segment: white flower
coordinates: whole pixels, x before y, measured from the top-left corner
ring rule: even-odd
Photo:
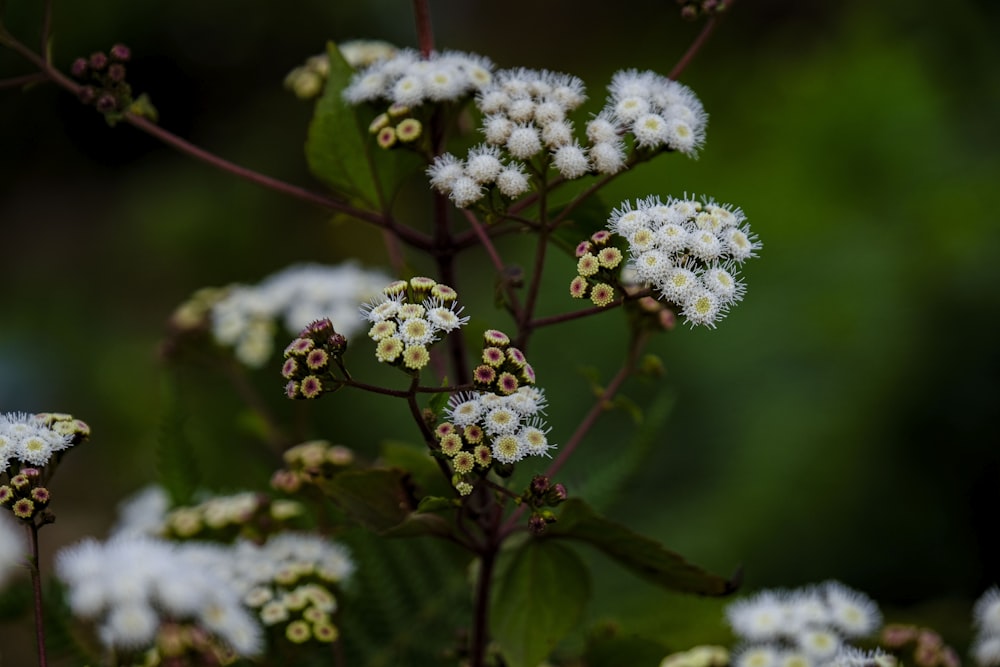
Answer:
[[[987,635],[1000,635],[1000,588],[992,587],[986,591],[976,602],[973,610],[974,624],[978,631]]]
[[[494,146],[479,145],[470,150],[465,162],[465,174],[480,184],[488,184],[493,182],[502,170],[503,166],[499,158],[499,150]]]
[[[777,638],[781,636],[786,615],[786,605],[779,595],[770,591],[763,591],[751,597],[734,602],[726,608],[726,615],[734,633],[745,639],[753,641],[765,641]],[[753,667],[765,667],[763,665]]]
[[[553,165],[560,173],[564,177],[568,179],[575,179],[587,174],[589,170],[589,163],[585,152],[579,145],[574,143],[561,146],[553,152]]]
[[[882,620],[881,615],[875,602],[864,594],[849,588],[838,582],[826,582],[823,588],[823,593],[831,612],[831,623],[849,637],[861,637],[869,635],[879,628]]]
[[[510,163],[504,167],[498,175],[496,181],[497,186],[501,193],[506,197],[513,198],[525,193],[530,189],[530,184],[521,164],[517,163]]]

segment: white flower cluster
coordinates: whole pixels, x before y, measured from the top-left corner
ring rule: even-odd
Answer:
[[[459,316],[463,309],[457,303],[457,294],[452,288],[423,277],[416,277],[408,281],[396,281],[383,289],[383,293],[361,308],[363,315],[372,325],[368,333],[370,338],[377,342],[376,357],[380,362],[399,365],[411,370],[418,370],[426,366],[430,359],[428,348],[443,336],[465,325],[469,320],[468,316]]]
[[[84,429],[89,433],[89,428],[82,422],[74,420],[67,415],[35,415],[23,413],[0,413],[0,474],[5,473],[12,462],[17,462],[20,466],[41,467],[46,465],[53,454],[66,450],[74,444],[74,434]],[[52,417],[66,417],[57,419]]]
[[[203,564],[202,552],[206,545],[172,543],[150,538],[133,536],[113,539],[103,544],[90,538],[60,551],[56,559],[56,574],[67,585],[69,606],[74,615],[95,622],[100,642],[110,650],[140,651],[154,646],[161,625],[167,622],[190,622],[205,630],[241,656],[257,655],[263,649],[261,629],[244,607],[239,590]]]
[[[545,151],[550,154],[552,166],[565,178],[579,178],[593,169],[587,152],[574,137],[574,126],[567,113],[576,109],[586,98],[582,81],[570,75],[522,68],[498,72],[492,84],[482,89],[477,96],[476,104],[484,116],[482,123],[485,142],[472,148],[464,161],[450,154],[440,155],[427,171],[432,187],[451,198],[455,205],[461,208],[471,205],[485,196],[485,189],[495,185],[499,192],[510,199],[529,191],[530,186],[521,160],[529,160]]]
[[[321,536],[293,533],[282,533],[271,537],[264,545],[259,546],[249,542],[238,542],[232,548],[225,566],[230,577],[240,586],[245,604],[254,609],[261,621],[268,626],[287,622],[292,630],[285,630],[292,641],[304,640],[312,636],[322,641],[329,641],[335,638],[331,615],[336,610],[337,600],[328,587],[346,582],[353,574],[355,566],[345,548]],[[308,631],[309,635],[296,637],[296,628]],[[307,621],[312,627],[300,627]]]
[[[637,146],[655,149],[665,147],[695,158],[698,149],[704,142],[707,123],[707,115],[700,101],[692,91],[682,84],[650,71],[625,70],[615,74],[609,87],[610,96],[603,110],[587,129],[592,141],[602,140],[613,141],[624,132],[631,133]]]
[[[270,499],[267,495],[248,491],[227,495],[210,497],[194,505],[170,509],[170,499],[166,491],[161,487],[154,485],[141,490],[120,505],[119,518],[111,533],[116,537],[133,536],[153,536],[184,540],[198,537],[203,531],[222,531],[233,528],[239,529],[257,517],[263,516],[268,522],[282,521],[301,514],[303,508],[297,501],[282,499]]]
[[[281,317],[288,332],[296,333],[311,322],[323,318],[329,318],[339,333],[349,337],[364,324],[357,314],[358,305],[370,299],[390,278],[379,271],[365,270],[352,262],[335,266],[295,265],[271,276],[255,286],[233,285],[222,298],[212,305],[210,315],[213,336],[219,344],[234,347],[236,357],[247,366],[260,367],[270,358],[274,348],[275,321]]]
[[[0,588],[4,585],[9,577],[17,568],[24,563],[27,552],[22,529],[4,516],[0,516]]]
[[[547,456],[550,449],[555,446],[548,441],[547,435],[550,430],[542,418],[547,402],[542,389],[526,385],[518,388],[514,393],[504,396],[491,393],[462,393],[453,395],[450,399],[446,413],[448,420],[461,431],[468,444],[482,444],[488,446],[492,458],[504,464],[514,463],[532,455]],[[481,440],[477,443],[470,435],[480,429]]]
[[[763,591],[750,598],[738,601],[727,607],[726,614],[734,633],[747,643],[734,652],[731,664],[735,667],[850,667],[871,664],[881,659],[890,660],[889,656],[863,653],[846,644],[844,640],[868,636],[881,626],[881,615],[876,605],[870,598],[839,583],[830,581],[821,585],[792,591],[772,590]]]
[[[423,59],[418,51],[405,48],[390,58],[377,61],[355,74],[343,92],[344,99],[352,104],[382,100],[411,109],[428,101],[435,102],[455,100],[474,92],[489,84],[493,78],[493,65],[487,58],[473,54],[449,51],[431,54],[429,58]]]
[[[636,201],[635,208],[628,200],[612,212],[608,222],[608,229],[624,238],[629,244],[630,261],[627,267],[634,272],[637,282],[652,286],[661,297],[677,305],[690,324],[714,327],[715,323],[726,315],[730,307],[742,299],[746,289],[739,279],[738,267],[748,258],[755,256],[761,245],[751,231],[742,210],[713,202],[669,198],[665,204],[656,196]]]
[[[995,667],[1000,666],[1000,588],[992,587],[985,592],[976,603],[973,612],[976,634],[971,651],[976,663],[982,667]]]

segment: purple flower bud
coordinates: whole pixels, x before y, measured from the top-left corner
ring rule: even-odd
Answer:
[[[86,59],[79,57],[73,61],[70,69],[71,73],[74,77],[81,78],[87,73],[88,67],[88,63]]]
[[[94,52],[89,59],[89,64],[91,68],[97,71],[103,70],[108,64],[108,57],[102,52]]]
[[[547,522],[540,516],[536,514],[531,516],[529,520],[529,529],[532,534],[536,535],[540,535],[546,530]]]
[[[113,95],[109,93],[103,93],[98,99],[95,106],[100,113],[109,113],[115,110],[118,105],[117,101]]]
[[[112,59],[121,62],[126,62],[130,60],[131,54],[129,47],[119,43],[111,47],[110,54]]]
[[[548,490],[549,486],[549,479],[546,477],[541,475],[537,475],[531,480],[530,487],[531,492],[535,495],[540,496]]]
[[[125,66],[119,63],[114,63],[109,66],[108,71],[108,76],[111,81],[118,83],[124,81],[126,72]]]

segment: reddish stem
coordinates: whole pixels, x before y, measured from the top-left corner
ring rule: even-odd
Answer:
[[[32,521],[28,527],[31,555],[31,574],[34,602],[34,613],[39,667],[47,667],[43,613],[43,601],[41,581],[39,553],[38,526]]]
[[[720,19],[720,15],[715,14],[707,21],[701,31],[668,75],[668,78],[675,80],[679,77],[701,49],[711,35]],[[732,6],[736,0],[729,0],[727,3],[726,12],[731,11]]]
[[[418,42],[421,53],[424,58],[428,58],[434,49],[434,39],[429,4],[428,0],[414,0],[413,4],[418,38]]]

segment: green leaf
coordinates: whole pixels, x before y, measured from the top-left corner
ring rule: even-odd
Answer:
[[[565,503],[556,523],[549,527],[545,537],[573,539],[585,542],[596,548],[642,578],[658,586],[673,591],[711,596],[723,596],[734,592],[739,584],[739,572],[730,579],[712,574],[688,562],[681,556],[667,549],[659,543],[597,514],[583,502],[577,499],[571,499]]]
[[[438,464],[424,445],[416,445],[407,442],[392,440],[382,442],[380,459],[384,467],[397,468],[407,472],[416,487],[415,495],[419,497],[424,495],[439,496],[451,496],[455,494],[453,488],[443,474]]]
[[[434,393],[428,403],[428,407],[437,415],[440,415],[444,410],[448,403],[451,393],[442,391],[444,392]],[[447,386],[447,377],[442,381],[442,386]]]
[[[381,535],[391,537],[408,537],[426,535],[449,537],[453,534],[451,522],[436,514],[415,511],[417,503],[413,493],[413,486],[408,474],[398,469],[368,469],[370,470],[342,472],[321,483],[322,491],[352,520]]]
[[[331,42],[327,47],[330,65],[326,86],[316,105],[305,148],[307,161],[312,172],[335,192],[359,202],[364,206],[376,210],[388,210],[391,197],[398,188],[403,177],[421,166],[420,158],[406,149],[385,150],[379,147],[367,129],[374,115],[371,111],[349,105],[342,99],[342,92],[349,82],[354,71],[346,62],[336,45]]]
[[[589,573],[580,559],[573,551],[552,540],[528,540],[517,552],[497,583],[491,610],[491,631],[509,667],[535,667],[547,657],[560,640],[575,627],[590,596]]]
[[[157,434],[156,453],[157,472],[160,482],[169,494],[174,504],[183,505],[190,502],[201,481],[196,462],[195,448],[188,435],[186,425],[188,414],[181,398],[179,380],[174,373],[167,374],[163,382],[163,393],[165,406]]]
[[[407,476],[403,471],[395,469],[369,469],[367,470],[342,472],[323,482],[321,488],[351,519],[376,532],[381,532],[392,528],[402,523],[417,505],[408,487]]]

